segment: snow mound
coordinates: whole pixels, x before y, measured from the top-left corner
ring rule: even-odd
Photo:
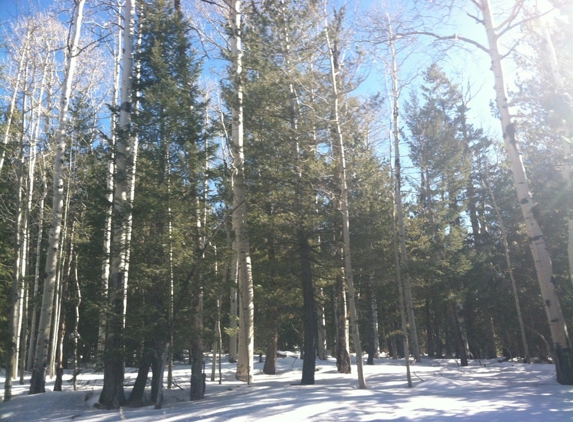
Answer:
[[[417,391],[430,391],[430,390],[434,392],[438,391],[458,389],[462,386],[462,383],[445,377],[438,376],[430,379],[425,380],[420,383],[415,387]]]

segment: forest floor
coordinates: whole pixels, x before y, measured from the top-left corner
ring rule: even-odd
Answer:
[[[234,366],[224,361],[222,365],[222,380],[209,381],[211,374],[211,359],[206,359],[207,382],[205,400],[189,402],[189,366],[177,365],[174,370],[175,388],[164,390],[164,404],[162,409],[156,410],[151,406],[110,411],[95,409],[103,381],[103,374],[87,369],[78,376],[78,391],[73,391],[70,372],[66,371],[63,392],[52,392],[53,380],[47,382],[47,393],[29,396],[27,392],[28,386],[14,382],[13,398],[9,403],[0,403],[0,421],[30,422],[41,421],[84,421],[97,422],[126,421],[141,422],[164,421],[176,422],[191,421],[271,421],[275,422],[328,421],[419,421],[555,422],[573,421],[573,386],[561,386],[555,380],[555,366],[547,364],[500,363],[496,360],[472,361],[468,367],[460,367],[455,360],[439,360],[427,358],[412,366],[413,388],[407,388],[404,360],[377,359],[374,366],[363,366],[368,389],[357,389],[356,366],[352,366],[352,374],[338,374],[334,358],[317,362],[315,385],[300,386],[302,362],[292,354],[277,360],[277,375],[264,375],[262,371],[263,363],[255,363],[255,382],[249,386],[234,379]],[[137,374],[135,368],[128,368],[125,381],[127,394]],[[4,371],[0,379],[4,385]]]

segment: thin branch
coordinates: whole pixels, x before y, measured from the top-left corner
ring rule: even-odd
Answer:
[[[516,2],[513,7],[511,12],[507,18],[497,26],[494,30],[496,32],[505,26],[510,24],[518,15],[523,5],[523,0]]]
[[[480,43],[476,41],[460,35],[456,34],[451,35],[447,36],[440,36],[434,33],[426,31],[413,31],[405,33],[397,34],[393,39],[397,39],[411,35],[424,35],[432,37],[438,40],[452,40],[456,41],[459,40],[472,45],[485,52],[488,54],[490,53],[488,48],[487,48]]]
[[[523,19],[516,23],[509,25],[497,34],[497,38],[499,38],[509,31],[523,24],[532,20],[540,18],[553,12],[555,10],[554,8],[540,14],[535,14],[529,17]]]

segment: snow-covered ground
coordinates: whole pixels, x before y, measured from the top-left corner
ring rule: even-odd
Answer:
[[[353,374],[345,375],[337,373],[334,359],[317,361],[316,384],[311,386],[296,385],[300,382],[302,362],[293,356],[277,359],[277,376],[262,375],[262,363],[255,363],[255,382],[250,386],[234,380],[233,364],[223,363],[222,384],[209,380],[212,372],[208,358],[206,399],[196,402],[188,402],[190,370],[187,366],[177,366],[173,372],[177,386],[171,390],[165,389],[164,407],[157,411],[152,406],[140,408],[123,408],[112,412],[93,408],[102,386],[103,374],[85,370],[79,377],[78,391],[73,391],[70,381],[71,375],[66,375],[63,392],[52,392],[53,381],[47,383],[47,393],[27,396],[27,385],[21,386],[15,380],[12,401],[0,404],[0,420],[29,422],[42,421],[88,421],[92,422],[127,421],[149,422],[156,421],[274,421],[296,422],[305,421],[419,421],[555,422],[573,421],[573,387],[560,385],[555,381],[555,366],[539,364],[499,363],[495,361],[472,362],[469,367],[460,368],[455,361],[426,359],[412,367],[414,388],[407,388],[404,362],[388,359],[378,359],[375,366],[364,366],[368,389],[357,390],[356,368],[353,364]],[[128,368],[125,392],[129,392],[136,375],[135,369]],[[0,380],[4,384],[3,374]]]

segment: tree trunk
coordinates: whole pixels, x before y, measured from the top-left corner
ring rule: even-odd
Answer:
[[[469,349],[467,339],[467,335],[465,331],[465,322],[462,314],[463,310],[463,306],[460,300],[458,300],[452,305],[452,318],[455,330],[456,336],[456,345],[458,358],[460,359],[461,365],[459,365],[463,367],[468,366]]]
[[[145,390],[147,383],[148,378],[149,370],[151,363],[148,354],[144,353],[141,359],[139,367],[138,372],[133,388],[127,401],[127,404],[133,407],[136,407],[144,405],[144,396]]]
[[[399,250],[399,260],[401,279],[399,283],[403,283],[403,287],[405,295],[405,304],[409,323],[411,345],[416,362],[421,360],[418,337],[417,327],[414,310],[407,251],[405,241],[406,237],[401,190],[401,176],[400,143],[399,112],[399,97],[398,74],[394,44],[391,40],[389,45],[392,62],[392,128],[393,132],[395,164],[394,171],[394,196],[396,213],[398,228]],[[390,35],[389,39],[393,40],[393,35],[390,23],[388,21]]]
[[[374,359],[379,357],[379,346],[378,323],[378,313],[376,297],[373,286],[375,277],[374,272],[372,272],[369,279],[367,297],[369,304],[369,337],[368,358],[367,365],[374,365]]]
[[[238,307],[238,292],[236,287],[238,274],[238,258],[235,253],[231,259],[230,270],[230,278],[232,285],[230,292],[229,326],[230,333],[229,336],[229,348],[228,359],[229,363],[237,363],[237,329]],[[234,246],[232,250],[237,250]]]
[[[131,125],[132,101],[132,87],[134,11],[134,0],[125,0],[123,41],[121,99],[116,161],[116,177],[114,183],[114,196],[113,201],[114,211],[112,237],[112,253],[110,270],[111,278],[109,288],[109,311],[106,323],[106,334],[104,358],[104,383],[99,402],[103,408],[118,408],[126,403],[123,385],[124,375],[123,329],[125,322],[126,292],[128,271],[129,228],[131,222],[130,213],[130,200],[133,196],[128,182],[135,165],[135,142],[132,142]]]
[[[336,329],[336,349],[335,353],[337,369],[339,373],[347,374],[351,372],[351,367],[348,349],[348,339],[346,327],[347,321],[347,314],[345,289],[342,277],[338,275],[335,287],[334,305],[334,309]]]
[[[102,308],[99,316],[98,339],[98,344],[97,348],[99,357],[102,358],[105,350],[105,325],[106,319],[105,310],[108,300],[109,278],[110,274],[111,256],[112,226],[113,202],[115,163],[115,154],[117,131],[117,119],[114,111],[110,120],[110,135],[108,147],[110,151],[109,161],[107,167],[106,196],[107,204],[105,212],[102,271],[101,277],[102,287],[102,301],[100,305]],[[112,104],[117,104],[119,99],[119,87],[121,71],[120,65],[121,61],[122,39],[123,34],[122,27],[121,6],[118,6],[117,24],[118,32],[116,51],[114,55],[114,74],[112,94]]]
[[[268,375],[276,375],[276,366],[278,343],[278,333],[276,330],[267,344],[266,352],[265,361],[263,369],[263,372]]]
[[[66,139],[68,118],[67,114],[76,64],[79,51],[79,41],[85,0],[79,0],[74,13],[73,24],[73,35],[66,56],[66,64],[64,74],[64,81],[60,101],[58,127],[56,134],[56,154],[54,163],[52,220],[48,243],[44,281],[44,290],[40,318],[30,390],[30,394],[45,392],[45,374],[48,355],[55,288],[57,264],[57,256],[60,246],[60,236],[62,220],[63,198],[63,170],[62,166],[66,145]]]
[[[565,321],[555,287],[552,265],[543,234],[533,211],[534,204],[522,159],[518,148],[515,125],[510,114],[502,65],[502,57],[498,48],[498,35],[495,31],[495,27],[488,0],[480,0],[481,9],[483,14],[483,22],[487,35],[492,68],[495,78],[496,101],[502,125],[504,143],[509,159],[514,179],[514,183],[518,199],[525,222],[536,270],[554,347],[553,356],[556,367],[557,379],[560,384],[573,385],[573,353],[570,342]]]
[[[332,123],[336,134],[336,146],[338,150],[339,174],[339,179],[341,192],[340,199],[340,210],[342,214],[344,273],[348,290],[348,299],[351,321],[353,342],[356,355],[358,386],[361,390],[367,388],[364,378],[363,371],[363,361],[358,322],[358,318],[356,304],[356,295],[354,283],[351,259],[350,240],[350,231],[347,181],[346,172],[346,165],[344,141],[339,116],[339,100],[337,75],[339,74],[340,70],[338,66],[339,58],[338,56],[339,52],[336,45],[331,44],[328,34],[328,25],[326,22],[326,40],[329,51],[333,101],[332,107],[333,115],[333,119]]]
[[[232,223],[236,242],[238,262],[238,290],[240,299],[239,316],[239,340],[236,378],[251,384],[253,378],[254,326],[253,282],[252,277],[249,239],[247,229],[247,217],[245,185],[243,135],[243,90],[241,82],[242,72],[242,43],[241,0],[225,0],[230,9],[229,19],[233,35],[231,39],[232,67],[232,79],[236,101],[232,109],[232,140],[233,170],[232,174],[233,210]]]
[[[34,278],[32,300],[32,310],[30,331],[29,340],[29,346],[27,368],[30,369],[33,367],[33,362],[35,355],[35,351],[37,332],[37,313],[39,297],[39,287],[42,243],[43,232],[44,212],[44,206],[48,188],[45,172],[45,164],[42,158],[42,176],[41,176],[43,188],[38,208],[39,210],[38,231],[36,245]]]
[[[321,301],[317,307],[317,355],[320,360],[327,360],[328,356],[327,354],[326,333],[326,323],[324,310],[324,306]],[[319,291],[319,297],[322,298],[324,296],[322,287]]]

